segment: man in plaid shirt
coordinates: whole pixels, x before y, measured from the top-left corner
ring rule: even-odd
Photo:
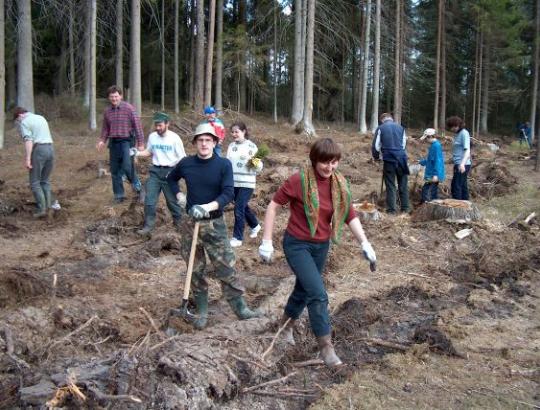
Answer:
[[[116,86],[110,86],[107,91],[108,99],[111,105],[104,112],[102,129],[100,139],[97,144],[98,151],[102,150],[108,141],[109,146],[111,179],[115,202],[120,203],[124,201],[125,197],[122,176],[125,175],[135,191],[138,195],[139,202],[144,203],[144,192],[136,172],[130,149],[136,144],[138,150],[144,150],[144,136],[140,119],[134,107],[126,102],[122,101],[122,90]],[[135,135],[135,142],[132,141],[132,135]]]

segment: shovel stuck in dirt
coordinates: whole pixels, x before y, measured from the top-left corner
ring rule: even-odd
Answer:
[[[193,313],[189,312],[188,307],[188,301],[190,289],[193,268],[195,256],[198,237],[199,229],[199,223],[198,220],[195,224],[193,233],[191,246],[185,282],[183,297],[181,306],[177,309],[173,309],[169,312],[171,316],[179,316],[190,323],[195,321],[196,317]]]

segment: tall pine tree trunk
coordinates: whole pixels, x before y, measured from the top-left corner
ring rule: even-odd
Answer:
[[[480,120],[481,114],[482,94],[483,88],[482,90],[483,68],[483,51],[484,47],[483,42],[483,33],[481,30],[479,33],[479,50],[478,57],[479,55],[478,72],[478,95],[477,112],[476,125],[475,123],[476,130],[475,135],[479,136],[480,132]]]
[[[4,149],[5,117],[5,84],[6,86],[5,77],[5,19],[4,4],[4,0],[0,0],[0,149]]]
[[[206,67],[205,88],[204,97],[205,105],[212,105],[212,82],[213,64],[214,42],[215,13],[216,9],[216,0],[210,0],[209,9],[210,12],[208,30],[207,50]]]
[[[439,122],[440,124],[444,124],[446,116],[446,54],[446,17],[445,2],[446,1],[442,0],[441,19],[441,67],[440,65],[441,97],[440,103]]]
[[[179,98],[179,34],[179,14],[180,0],[175,0],[174,17],[174,110],[177,115],[180,111]]]
[[[401,80],[401,58],[400,54],[401,50],[401,9],[400,0],[395,0],[396,7],[395,18],[395,52],[394,59],[395,57],[394,68],[394,118],[396,122],[400,122],[401,120],[400,90]]]
[[[490,49],[489,40],[486,39],[484,47],[483,75],[483,86],[481,106],[480,132],[483,134],[487,134],[488,130],[489,98],[489,87],[491,70],[490,63]]]
[[[434,129],[439,130],[439,112],[440,90],[440,83],[441,61],[441,48],[442,26],[442,14],[443,4],[444,0],[439,0],[438,5],[438,14],[437,37],[436,57],[435,78],[435,95],[434,108],[433,125]]]
[[[85,23],[84,26],[85,29],[84,34],[84,62],[83,85],[84,83],[83,92],[83,106],[89,108],[90,104],[90,83],[91,63],[90,59],[91,49],[91,40],[89,32],[91,21],[90,8],[89,8],[86,0],[82,3],[87,5],[84,8]]]
[[[204,90],[204,31],[205,33],[204,24],[204,0],[196,0],[196,13],[197,17],[196,24],[197,26],[196,35],[195,68],[194,89],[194,98],[193,105],[195,112],[200,114],[203,108]]]
[[[116,41],[115,70],[115,82],[117,86],[123,89],[123,14],[124,0],[116,0]]]
[[[305,133],[309,136],[316,136],[315,130],[312,122],[313,112],[313,93],[314,71],[314,45],[315,23],[315,18],[316,0],[307,0],[307,22],[306,29],[307,33],[306,40],[306,57],[304,96],[304,110],[303,118],[301,122],[301,128],[296,130]]]
[[[165,0],[161,0],[161,25],[160,30],[161,52],[161,100],[160,98],[161,106],[161,110],[164,111],[165,109],[165,67],[166,69],[165,62],[165,55],[166,51],[165,46]]]
[[[479,69],[478,71],[479,63],[480,39],[480,33],[477,31],[476,35],[475,48],[474,78],[473,89],[473,103],[472,110],[471,133],[472,137],[476,136],[476,126],[475,128],[477,113],[478,115],[478,96],[479,94],[478,89],[478,85]]]
[[[29,111],[34,112],[33,71],[32,56],[32,31],[31,8],[31,0],[17,0],[18,10],[18,30],[17,53],[17,105],[23,107]]]
[[[129,82],[131,101],[140,116],[142,113],[142,103],[141,80],[141,68],[140,37],[141,9],[140,0],[132,0],[131,3],[132,8],[131,13],[130,49],[130,71]]]
[[[278,22],[277,15],[279,4],[275,2],[273,4],[273,34],[274,50],[272,72],[273,70],[273,120],[276,124],[278,120],[277,99],[277,79],[278,75],[277,70],[278,48],[277,38]]]
[[[197,0],[187,0],[187,2],[190,6],[190,43],[189,66],[189,101],[192,107],[194,106],[195,92],[195,64],[196,42],[196,24],[195,22],[197,17],[196,10],[196,4]]]
[[[381,0],[376,0],[375,34],[374,58],[373,91],[373,97],[371,119],[370,129],[374,132],[378,126],[378,112],[380,89],[380,67],[381,57],[380,53],[381,27]]]
[[[74,21],[73,6],[70,2],[69,8],[68,35],[69,71],[68,77],[69,83],[69,91],[71,96],[74,97],[75,95],[76,74],[75,73],[75,56],[74,33]]]
[[[302,38],[303,32],[302,28],[303,12],[303,0],[295,0],[295,26],[294,49],[293,89],[293,96],[291,118],[291,123],[294,127],[302,120],[304,104],[304,93],[305,61],[303,58],[304,54],[302,48],[303,43]]]
[[[223,106],[222,98],[223,88],[223,41],[223,0],[217,0],[217,19],[216,60],[215,87],[215,106],[218,111],[222,110]]]
[[[535,131],[536,117],[538,94],[539,72],[540,58],[540,1],[538,0],[536,2],[535,32],[535,42],[534,62],[533,85],[532,93],[531,110],[530,116],[531,138],[532,143],[535,137]],[[538,156],[537,158],[537,164],[538,162]]]
[[[364,53],[364,59],[362,73],[362,83],[363,81],[362,92],[360,98],[360,115],[359,119],[360,127],[360,133],[366,133],[367,131],[366,115],[367,107],[367,94],[368,82],[369,60],[370,33],[371,11],[371,0],[367,0],[366,11],[366,15]]]
[[[97,47],[96,45],[97,35],[97,0],[87,0],[88,5],[89,25],[87,34],[90,38],[90,54],[89,59],[90,63],[89,68],[90,68],[89,79],[89,127],[92,131],[97,129],[96,112],[96,59],[97,55],[96,51]]]

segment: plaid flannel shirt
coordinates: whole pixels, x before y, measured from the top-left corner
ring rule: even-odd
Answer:
[[[121,101],[117,107],[109,106],[104,112],[102,129],[101,134],[101,141],[106,142],[108,138],[119,138],[128,139],[132,130],[135,132],[136,140],[136,145],[140,146],[144,144],[144,135],[140,119],[134,107],[127,102]]]

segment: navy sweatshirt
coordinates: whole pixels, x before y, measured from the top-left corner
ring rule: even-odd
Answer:
[[[179,192],[178,181],[183,178],[185,181],[187,189],[187,200],[186,209],[188,210],[194,205],[200,205],[209,203],[216,200],[219,204],[218,212],[222,213],[224,207],[234,199],[234,189],[232,165],[228,159],[220,157],[214,154],[210,159],[201,159],[197,155],[184,157],[167,176],[167,181],[172,190],[175,195]]]

